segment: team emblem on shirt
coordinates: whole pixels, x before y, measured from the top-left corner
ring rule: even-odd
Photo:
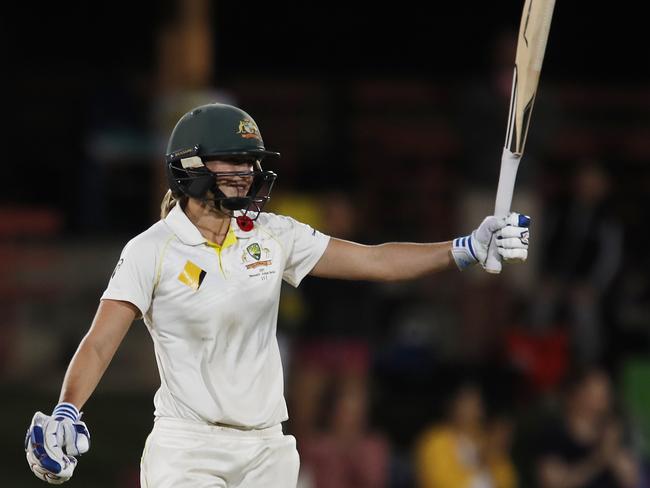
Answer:
[[[246,250],[250,256],[254,258],[255,260],[259,261],[261,256],[261,249],[259,243],[253,243],[246,248]]]
[[[259,243],[255,242],[246,247],[245,251],[242,254],[242,262],[246,267],[248,269],[253,269],[262,266],[267,266],[272,264],[270,249],[261,247]]]
[[[199,289],[207,273],[202,269],[198,266],[192,262],[188,260],[178,278],[179,281],[188,286],[195,291]]]
[[[255,122],[250,119],[244,119],[239,122],[238,130],[237,133],[240,134],[242,138],[249,139],[256,139],[261,140],[259,130]]]

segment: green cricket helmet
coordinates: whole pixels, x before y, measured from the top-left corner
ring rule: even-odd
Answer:
[[[231,212],[242,211],[246,214],[250,211],[260,213],[269,196],[277,175],[271,171],[262,170],[261,161],[266,157],[280,157],[279,153],[266,150],[258,127],[252,117],[242,110],[230,105],[215,103],[195,108],[183,116],[176,125],[171,134],[166,151],[166,167],[169,186],[172,192],[203,200],[212,200],[217,208]],[[232,176],[253,177],[248,194],[235,197],[227,197],[218,186],[218,179]],[[203,164],[207,161],[218,160],[240,163],[253,163],[253,171],[218,173],[211,171]]]

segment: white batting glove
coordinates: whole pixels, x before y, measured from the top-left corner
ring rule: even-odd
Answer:
[[[88,451],[90,446],[90,435],[85,423],[80,420],[81,414],[75,406],[69,403],[59,403],[50,417],[38,411],[34,416],[25,438],[25,449],[27,461],[34,474],[40,479],[52,484],[60,484],[70,479],[78,462],[75,457]]]
[[[497,250],[505,262],[512,263],[523,262],[527,261],[530,232],[529,225],[530,227],[531,218],[525,215],[512,212],[506,219],[506,226],[496,233],[496,239]]]
[[[460,271],[479,262],[484,269],[491,240],[496,238],[497,251],[505,262],[524,262],[527,258],[530,233],[529,228],[531,220],[528,216],[514,212],[512,212],[506,218],[486,217],[478,228],[471,233],[471,235],[454,239],[452,245],[452,255]]]

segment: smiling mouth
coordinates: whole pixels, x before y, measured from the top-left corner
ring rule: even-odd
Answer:
[[[219,185],[219,187],[222,191],[229,190],[229,192],[236,192],[237,195],[241,195],[246,193],[248,191],[248,187],[247,185],[225,184],[221,184],[223,185]]]

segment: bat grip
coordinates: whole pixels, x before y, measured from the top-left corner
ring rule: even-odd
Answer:
[[[494,215],[497,217],[505,217],[509,214],[511,206],[516,177],[521,155],[512,153],[508,148],[504,148],[502,155],[500,174],[495,205]],[[489,248],[485,268],[487,272],[495,274],[500,273],[502,267],[501,258],[497,251],[496,240],[492,239]]]

